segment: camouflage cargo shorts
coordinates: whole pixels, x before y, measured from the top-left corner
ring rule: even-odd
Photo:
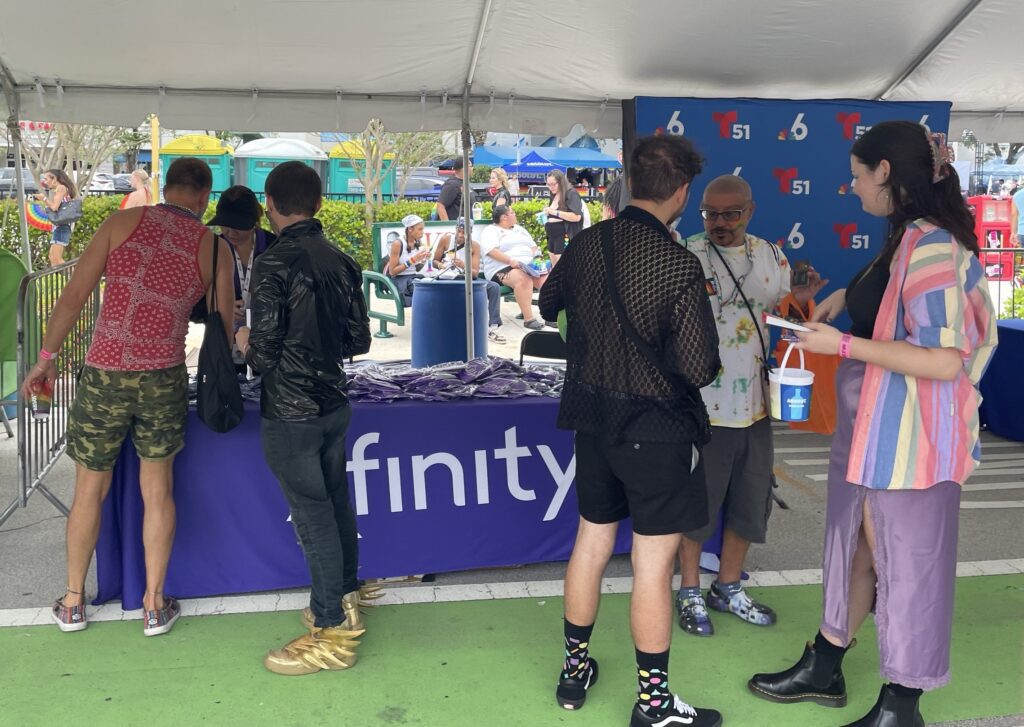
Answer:
[[[185,364],[167,369],[131,372],[103,370],[87,366],[83,368],[78,384],[76,397],[70,409],[67,436],[67,454],[77,463],[91,470],[106,471],[113,469],[126,435],[130,434],[139,457],[148,460],[161,460],[177,454],[184,447],[184,431],[188,402],[188,378]]]

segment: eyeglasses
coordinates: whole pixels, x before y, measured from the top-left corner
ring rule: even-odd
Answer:
[[[703,219],[707,221],[713,221],[720,217],[724,220],[730,222],[735,222],[741,219],[742,215],[747,210],[743,209],[726,210],[721,212],[714,210],[704,209],[700,209],[700,214]]]

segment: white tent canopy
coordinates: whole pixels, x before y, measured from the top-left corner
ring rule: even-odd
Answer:
[[[1024,139],[1024,54],[1020,53],[1020,0],[734,0],[726,5],[700,0],[552,3],[547,0],[226,0],[135,1],[129,4],[60,0],[46,5],[6,2],[0,32],[0,63],[20,98],[20,119],[135,125],[154,112],[166,127],[293,131],[359,130],[377,116],[392,130],[459,129],[467,119],[473,129],[560,134],[579,121],[599,137],[621,134],[620,100],[637,96],[840,98],[953,101],[953,138],[965,127],[991,141]],[[132,39],[115,48],[111,38]]]

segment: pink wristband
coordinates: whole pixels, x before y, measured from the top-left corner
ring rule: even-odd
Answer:
[[[851,334],[847,333],[842,335],[839,345],[839,349],[838,353],[841,358],[850,358],[852,338]]]
[[[42,347],[39,352],[38,358],[45,361],[52,360],[56,356],[56,352],[52,353],[47,351]]]

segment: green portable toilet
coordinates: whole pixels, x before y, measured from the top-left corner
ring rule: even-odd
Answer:
[[[362,146],[359,142],[350,140],[339,143],[331,151],[329,157],[329,176],[328,191],[332,194],[364,194],[364,188],[351,162],[355,159],[360,164],[365,157]],[[384,159],[384,175],[382,179],[381,188],[382,193],[386,195],[393,195],[396,187],[397,167],[394,154],[385,154]]]
[[[234,154],[236,184],[242,184],[247,186],[259,195],[263,194],[267,176],[277,165],[287,161],[300,161],[316,170],[320,177],[323,191],[327,190],[327,153],[315,146],[302,140],[283,138],[264,138],[248,142],[238,147]]]
[[[232,186],[234,173],[231,149],[225,146],[220,140],[207,135],[193,134],[177,138],[160,148],[161,166],[164,174],[175,159],[185,157],[198,157],[209,165],[213,178],[212,192],[220,193]]]

